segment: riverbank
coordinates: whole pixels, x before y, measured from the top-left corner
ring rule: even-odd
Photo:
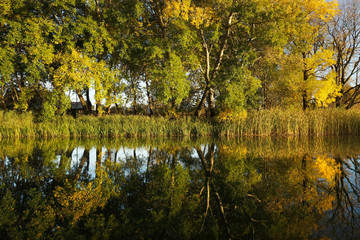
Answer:
[[[198,136],[196,137],[211,136],[215,137],[222,136],[227,136],[231,137],[240,136],[297,136],[301,137],[308,136],[335,136],[360,135],[360,111],[356,110],[348,110],[327,108],[306,111],[296,110],[285,110],[275,109],[269,110],[249,111],[246,117],[236,119],[221,121],[218,119],[212,119],[188,117],[181,117],[177,119],[171,119],[164,117],[132,116],[114,115],[100,117],[86,116],[82,116],[76,119],[70,116],[60,116],[51,121],[36,122],[32,113],[17,114],[16,112],[0,112],[0,138],[44,138],[67,137],[82,138],[111,137],[109,138],[125,137]]]

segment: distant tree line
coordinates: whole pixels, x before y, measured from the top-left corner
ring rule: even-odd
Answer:
[[[253,108],[269,108],[278,106],[303,109],[329,106],[349,108],[360,102],[360,85],[358,75],[360,68],[360,3],[356,0],[348,0],[340,2],[321,0],[251,0],[247,1],[235,0],[51,0],[44,1],[29,0],[2,0],[0,6],[0,110],[34,111],[47,118],[64,113],[71,107],[69,92],[76,93],[85,114],[110,112],[111,106],[118,112],[130,106],[135,115],[142,104],[146,114],[187,112],[198,116],[206,114],[211,117],[219,114],[235,116]],[[90,92],[93,88],[95,102],[90,102]]]

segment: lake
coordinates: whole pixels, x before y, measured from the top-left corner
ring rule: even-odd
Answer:
[[[360,137],[330,138],[263,138],[217,139],[166,138],[150,139],[73,139],[27,140],[1,140],[0,145],[0,239],[7,239],[360,239]]]

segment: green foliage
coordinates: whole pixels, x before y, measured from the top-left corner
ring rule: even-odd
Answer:
[[[188,96],[190,88],[190,83],[187,79],[185,70],[181,60],[181,58],[171,51],[168,62],[166,62],[163,69],[157,69],[153,70],[152,75],[154,79],[153,87],[155,88],[155,96],[161,101],[166,102],[170,100],[174,101],[175,104],[180,104],[182,100]]]
[[[260,80],[252,76],[250,71],[248,69],[240,68],[230,69],[230,74],[224,94],[225,95],[221,97],[225,100],[223,100],[224,109],[228,109],[237,112],[241,112],[245,109],[257,107],[259,100],[258,91],[260,87]]]
[[[62,92],[58,93],[54,92],[50,92],[45,96],[47,96],[46,100],[43,104],[43,107],[41,115],[41,121],[47,122],[45,121],[55,120],[56,116],[59,115],[64,115],[69,108],[71,107],[71,103],[69,98]]]
[[[330,50],[324,25],[337,13],[336,1],[315,0],[305,1],[300,0],[292,1],[285,0],[267,1],[262,0],[240,1],[174,0],[154,1],[136,0],[114,1],[102,0],[98,1],[70,0],[45,2],[39,1],[17,1],[5,0],[0,5],[0,109],[5,110],[32,111],[43,116],[44,121],[62,113],[68,104],[60,92],[72,91],[79,95],[85,108],[83,91],[94,90],[98,116],[102,114],[103,108],[101,104],[108,108],[114,104],[131,104],[135,112],[139,104],[164,108],[163,113],[170,111],[196,111],[196,116],[206,105],[212,117],[216,112],[231,111],[239,113],[245,109],[256,108],[261,104],[271,106],[286,105],[299,108],[303,99],[308,105],[312,102],[321,107],[326,107],[341,97],[340,85],[334,80],[339,78],[329,70],[333,62],[334,52]],[[65,101],[62,106],[56,104],[56,111],[52,104],[57,101]],[[86,109],[92,109],[88,100]]]
[[[18,218],[18,217],[15,210],[16,205],[16,201],[13,198],[10,190],[1,189],[2,192],[6,191],[5,194],[2,194],[3,198],[2,196],[0,207],[0,214],[1,212],[0,219],[0,226],[2,226],[1,233],[3,237],[8,237],[16,232],[16,228],[14,228],[14,226]],[[6,227],[7,231],[5,233],[5,229]]]

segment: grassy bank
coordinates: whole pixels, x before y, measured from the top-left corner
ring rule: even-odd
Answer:
[[[270,110],[252,111],[248,113],[246,118],[220,122],[221,121],[198,118],[185,117],[174,120],[163,117],[131,116],[126,116],[116,115],[100,117],[84,116],[75,119],[69,116],[58,117],[56,120],[43,122],[35,122],[33,115],[30,113],[18,114],[14,112],[0,112],[0,138],[16,138],[37,137],[41,138],[60,137],[135,137],[140,136],[144,137],[163,136],[276,136],[325,136],[330,135],[335,136],[360,135],[360,111],[354,110],[328,109],[320,109],[307,111],[274,109]]]

